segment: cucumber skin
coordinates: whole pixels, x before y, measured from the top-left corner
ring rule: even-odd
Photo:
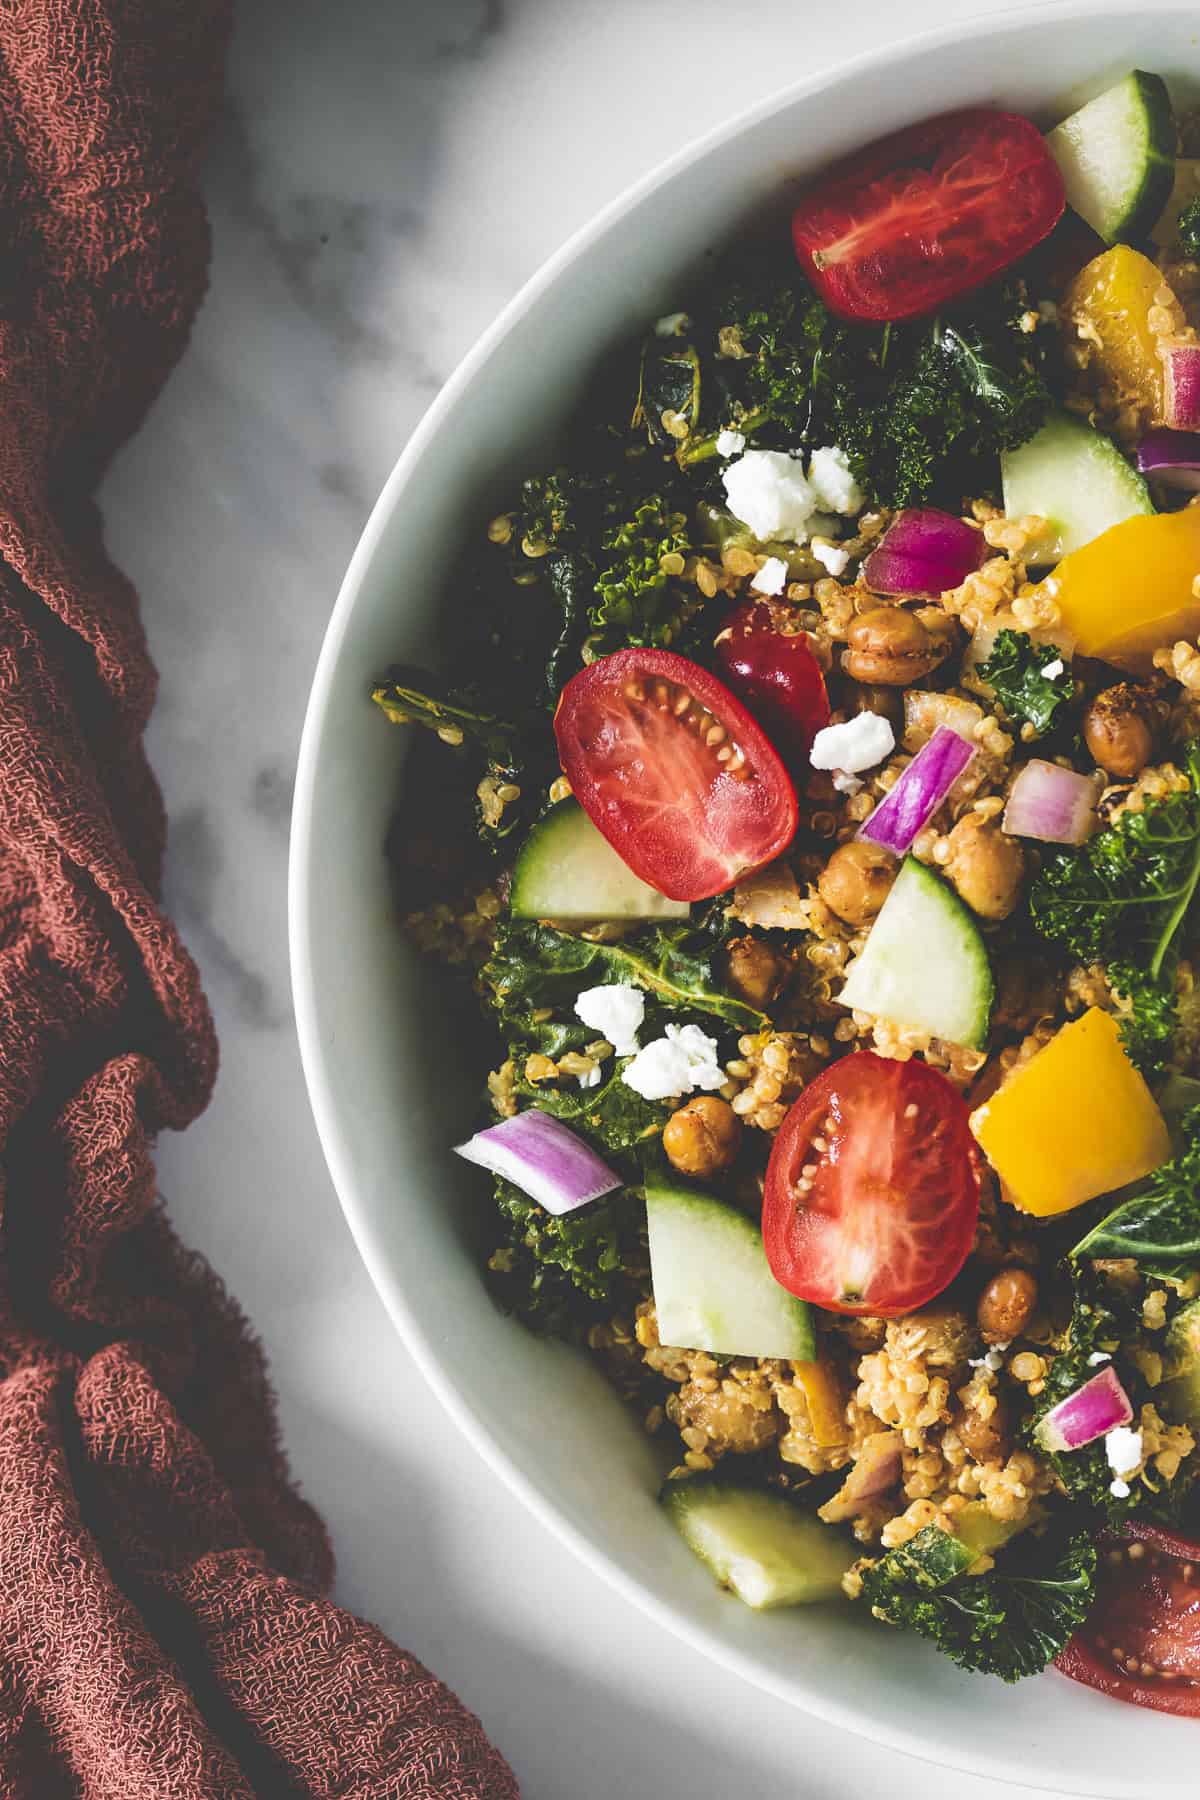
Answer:
[[[690,1550],[720,1582],[753,1610],[844,1599],[841,1577],[857,1558],[859,1550],[832,1527],[803,1512],[779,1494],[717,1475],[668,1480],[659,1492],[659,1501]],[[761,1525],[768,1531],[796,1529],[797,1542],[791,1551],[794,1580],[780,1580],[777,1548],[769,1545],[759,1566],[773,1591],[754,1602],[738,1591],[713,1556],[697,1544],[689,1527],[692,1518],[717,1522],[724,1512],[744,1532],[741,1561],[754,1556],[745,1546]],[[806,1558],[820,1565],[805,1567]]]
[[[1090,217],[1071,195],[1072,184],[1068,179],[1068,202],[1109,245],[1124,242],[1138,244],[1148,236],[1169,201],[1174,183],[1175,161],[1175,126],[1170,97],[1163,78],[1147,71],[1135,70],[1114,88],[1133,83],[1140,115],[1145,122],[1144,163],[1141,181],[1118,217],[1101,219]],[[1080,108],[1046,136],[1053,155],[1052,142],[1086,107]],[[1074,149],[1074,140],[1067,134],[1062,140]],[[1112,89],[1095,99],[1105,99]]]
[[[984,942],[974,915],[947,881],[935,874],[910,854],[905,857],[899,874],[878,918],[882,918],[902,878],[936,896],[948,921],[952,921],[958,933],[969,945],[975,961],[975,974],[978,991],[976,997],[976,1023],[971,1033],[962,1039],[947,1037],[945,1041],[960,1043],[965,1048],[986,1048],[996,992],[995,979]],[[935,1036],[944,1036],[930,1026],[897,1019],[896,1023],[915,1029],[927,1029]],[[873,1010],[857,997],[849,1003],[868,1013]],[[859,962],[869,956],[871,939],[868,935],[867,945]],[[921,955],[920,947],[913,945],[913,956]],[[841,1004],[846,1004],[844,987],[839,998]],[[887,1016],[880,1012],[872,1016]]]
[[[690,917],[690,905],[662,896],[621,864],[619,856],[572,797],[556,803],[529,831],[515,859],[510,890],[510,909],[514,917],[556,919],[571,922],[602,920],[680,920]],[[566,885],[571,885],[572,866],[594,857],[599,860],[601,889],[624,891],[621,906],[598,903],[593,911],[581,911],[571,902],[554,902],[547,894],[542,865],[550,859],[556,875],[565,868]],[[537,902],[546,897],[546,906]]]
[[[663,1202],[686,1209],[711,1225],[714,1236],[735,1232],[744,1235],[747,1248],[762,1259],[762,1277],[771,1300],[777,1303],[796,1333],[794,1342],[789,1348],[766,1351],[729,1350],[703,1345],[684,1345],[680,1348],[707,1349],[711,1355],[759,1355],[782,1360],[811,1361],[816,1359],[817,1350],[810,1306],[806,1301],[792,1295],[777,1282],[770,1270],[757,1225],[736,1207],[701,1189],[671,1176],[662,1168],[648,1170],[646,1178],[646,1198],[648,1215]],[[654,1232],[651,1226],[650,1235],[652,1288],[654,1284]]]

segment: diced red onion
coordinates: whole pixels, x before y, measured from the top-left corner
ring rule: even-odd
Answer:
[[[941,724],[861,827],[859,835],[898,855],[905,855],[918,834],[944,801],[954,783],[976,755],[976,748],[951,727]]]
[[[982,531],[947,513],[933,508],[901,509],[875,549],[865,559],[862,571],[864,583],[874,592],[887,595],[927,595],[933,597],[959,585],[984,562],[989,553]]]
[[[623,1185],[620,1177],[569,1127],[541,1109],[531,1108],[480,1132],[455,1149],[458,1155],[512,1182],[549,1212],[559,1217]]]
[[[1180,431],[1158,426],[1151,430],[1141,440],[1137,449],[1137,467],[1140,472],[1165,485],[1190,492],[1200,491],[1200,431]]]
[[[866,1438],[859,1455],[842,1486],[820,1509],[820,1515],[827,1523],[851,1519],[863,1511],[865,1502],[887,1492],[900,1481],[904,1441],[900,1433],[889,1430],[873,1434]]]
[[[1035,1435],[1040,1446],[1048,1452],[1068,1452],[1082,1448],[1132,1420],[1133,1410],[1129,1399],[1114,1369],[1109,1364],[1048,1412],[1036,1427]]]
[[[1200,428],[1200,344],[1175,344],[1161,352],[1165,376],[1164,414],[1167,427],[1188,431]]]
[[[1002,820],[1002,830],[1010,836],[1030,838],[1046,842],[1079,845],[1086,841],[1094,824],[1097,793],[1095,785],[1088,777],[1045,760],[1033,759],[1022,767],[1012,786]]]

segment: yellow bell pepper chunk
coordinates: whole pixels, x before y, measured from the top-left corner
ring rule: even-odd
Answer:
[[[1063,624],[1082,652],[1139,675],[1151,672],[1153,652],[1182,638],[1195,639],[1200,632],[1200,504],[1192,504],[1175,513],[1135,516],[1118,523],[1063,559],[1039,589],[1057,603]]]
[[[1091,367],[1097,369],[1122,402],[1137,405],[1148,423],[1162,423],[1164,402],[1164,368],[1158,349],[1159,337],[1150,327],[1150,313],[1153,306],[1168,314],[1172,332],[1183,332],[1186,319],[1161,270],[1144,254],[1122,243],[1097,256],[1078,273],[1063,298],[1063,309],[1081,339],[1091,350]]]
[[[1095,1007],[1077,1020],[1063,1027],[1044,1049],[1023,1066],[971,1116],[972,1130],[1015,1207],[1040,1217],[1062,1213],[1146,1175],[1170,1157],[1167,1127],[1146,1083],[1125,1054],[1114,1017]]]
[[[827,1365],[817,1361],[793,1363],[795,1381],[803,1390],[808,1406],[810,1430],[816,1445],[831,1448],[849,1441],[849,1429],[845,1420],[845,1405],[836,1378]]]

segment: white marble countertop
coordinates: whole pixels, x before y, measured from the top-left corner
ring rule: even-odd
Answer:
[[[149,742],[172,819],[167,893],[206,977],[224,1048],[221,1082],[207,1116],[160,1147],[161,1184],[181,1234],[209,1256],[253,1319],[269,1352],[294,1472],[332,1527],[339,1559],[338,1596],[411,1647],[464,1695],[513,1762],[528,1800],[611,1800],[615,1796],[846,1800],[868,1792],[997,1800],[1018,1790],[933,1770],[819,1724],[723,1674],[624,1603],[531,1520],[440,1413],[376,1299],[342,1221],[309,1116],[292,1022],[284,925],[288,814],[303,707],[325,622],[365,516],[408,432],[463,351],[537,264],[600,205],[678,144],[791,78],[882,37],[900,37],[946,16],[945,0],[844,0],[827,12],[797,0],[319,0],[241,0],[229,85],[208,179],[215,240],[212,288],[187,357],[103,493],[112,551],[138,584],[163,687]],[[985,11],[985,0],[954,0],[961,14]]]

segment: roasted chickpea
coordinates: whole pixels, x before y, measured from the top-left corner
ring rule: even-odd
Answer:
[[[1018,1336],[1028,1322],[1037,1300],[1038,1291],[1036,1279],[1027,1269],[1011,1265],[993,1275],[982,1291],[977,1306],[977,1320],[985,1342],[1008,1343]]]
[[[1149,697],[1133,683],[1120,683],[1097,694],[1086,710],[1083,722],[1083,735],[1087,749],[1098,765],[1111,775],[1121,779],[1131,779],[1141,773],[1151,759],[1154,747],[1153,712]]]
[[[851,684],[847,697],[853,715],[869,712],[887,718],[899,736],[902,721],[902,707],[900,694],[894,686],[856,683]]]
[[[729,1167],[736,1157],[742,1138],[742,1125],[729,1103],[716,1095],[704,1094],[693,1098],[671,1116],[663,1129],[663,1147],[672,1165],[683,1174],[696,1177],[710,1177]]]
[[[986,819],[972,811],[959,819],[949,835],[949,852],[943,870],[968,906],[982,918],[1001,921],[1011,913],[1017,902],[1025,866],[1024,853],[1019,841],[1002,833],[998,818]]]
[[[827,906],[844,921],[853,925],[866,924],[878,914],[894,881],[897,870],[896,858],[889,852],[863,838],[844,843],[833,853],[818,879],[818,893]]]
[[[1008,1413],[1003,1399],[993,1396],[996,1400],[995,1408],[985,1415],[982,1407],[965,1406],[955,1421],[959,1437],[970,1456],[978,1463],[1004,1462],[1011,1447]]]
[[[748,935],[731,940],[726,955],[726,970],[729,983],[742,998],[759,1009],[764,1009],[777,995],[783,983],[786,971],[786,964],[762,939]]]
[[[919,618],[900,606],[882,605],[863,613],[853,621],[847,635],[848,648],[843,657],[843,669],[854,679],[869,686],[906,686],[924,677],[943,659],[949,647],[949,640],[939,643]]]

